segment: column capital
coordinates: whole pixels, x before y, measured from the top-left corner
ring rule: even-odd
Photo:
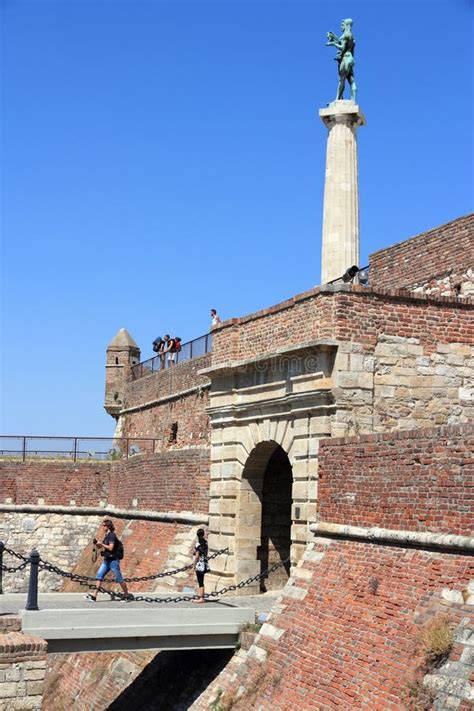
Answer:
[[[319,116],[328,129],[337,123],[344,124],[351,126],[355,126],[366,125],[365,117],[360,109],[359,105],[349,100],[339,100],[331,103],[326,107],[319,110]]]

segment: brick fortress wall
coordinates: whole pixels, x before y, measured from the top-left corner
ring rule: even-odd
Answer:
[[[357,439],[351,438],[326,439],[320,442],[319,457],[318,517],[324,521],[359,526],[376,526],[395,529],[474,535],[474,425],[464,425],[455,427],[429,428],[413,431],[363,436]]]
[[[209,482],[209,455],[207,449],[196,447],[183,450],[178,449],[154,454],[137,455],[127,460],[91,463],[74,463],[42,461],[10,462],[0,462],[0,490],[2,494],[2,504],[31,504],[35,505],[97,507],[106,505],[121,508],[167,512],[187,511],[207,515]]]
[[[313,290],[270,308],[240,319],[224,322],[214,333],[213,367],[231,365],[237,373],[240,365],[252,359],[263,363],[282,352],[287,357],[305,344],[321,342],[337,345],[337,354],[331,379],[338,410],[331,418],[330,433],[335,437],[365,432],[377,432],[466,422],[474,420],[474,336],[472,300],[458,300],[394,290],[376,290],[358,286],[341,286]]]
[[[307,711],[326,709],[382,709],[386,711],[401,711],[407,709],[472,709],[472,656],[474,568],[472,556],[443,554],[392,546],[377,546],[370,543],[320,538],[308,546],[304,559],[294,571],[291,584],[287,585],[249,650],[241,650],[191,708],[206,711],[217,700],[221,707],[239,711],[250,709],[301,709]],[[452,630],[454,643],[446,663],[437,668],[425,666],[423,636],[429,625],[443,624],[445,620]],[[423,683],[430,683],[433,694],[430,700]]]
[[[371,539],[352,540],[342,533],[335,537],[316,533],[274,608],[249,649],[242,649],[191,708],[204,710],[214,703],[239,711],[250,708],[361,709],[455,708],[468,711],[474,698],[472,667],[472,640],[474,636],[474,559],[470,550],[425,549],[423,545],[411,545],[401,539],[396,545]],[[474,478],[474,426],[465,426],[322,441],[320,446],[319,519],[347,524],[467,535],[472,534]],[[427,629],[448,624],[454,641],[446,659],[437,666],[426,661],[431,641]]]
[[[385,249],[376,252],[370,256],[370,285],[386,288],[406,288],[432,295],[457,296],[466,297],[474,294],[474,213],[463,217]]]
[[[127,382],[124,388],[124,405],[119,417],[117,433],[125,437],[149,437],[157,439],[156,448],[161,451],[171,448],[208,444],[208,434],[209,426],[207,414],[209,379],[198,372],[209,366],[211,361],[210,353],[161,371]],[[177,425],[176,437],[173,437],[172,424]]]
[[[232,360],[241,361],[251,358],[263,358],[267,354],[318,339],[331,339],[361,343],[365,352],[373,350],[381,334],[420,339],[430,353],[435,349],[438,342],[449,343],[458,342],[474,344],[473,312],[474,304],[444,297],[429,297],[398,290],[368,288],[359,286],[332,286],[313,289],[272,307],[244,317],[223,322],[214,334],[213,366],[224,364]]]

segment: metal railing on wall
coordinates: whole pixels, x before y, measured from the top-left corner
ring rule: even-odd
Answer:
[[[2,435],[0,439],[0,459],[17,461],[46,460],[60,459],[74,462],[101,461],[111,461],[129,458],[141,454],[153,453],[158,450],[156,443],[160,441],[155,438],[132,438],[78,437],[16,436]]]
[[[173,354],[174,359],[172,364],[176,365],[180,363],[209,353],[212,349],[212,334],[209,333],[202,336],[182,344],[180,351]],[[131,367],[132,379],[135,380],[152,373],[170,367],[170,360],[167,354],[159,354]]]

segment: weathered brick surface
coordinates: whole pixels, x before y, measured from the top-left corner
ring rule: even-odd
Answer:
[[[139,409],[121,416],[121,424],[123,435],[131,438],[152,437],[156,440],[155,445],[155,451],[161,451],[194,445],[207,445],[209,441],[209,419],[205,408],[209,403],[209,391],[206,389],[148,407]],[[173,423],[177,426],[174,438],[173,433]]]
[[[45,683],[43,709],[50,711],[63,711],[68,708],[87,709],[107,709],[110,703],[141,673],[143,668],[152,661],[157,653],[153,651],[134,651],[117,653],[90,653],[49,655]]]
[[[123,464],[119,463],[110,479],[110,490],[109,497],[115,506],[122,507],[136,506],[141,509],[161,511],[191,511],[195,513],[207,513],[209,481],[209,451],[204,448],[193,448],[185,450],[177,449],[141,457],[136,457]]]
[[[161,511],[179,511],[208,512],[209,454],[207,449],[195,447],[186,449],[175,449],[160,453],[139,455],[127,460],[93,464],[36,461],[18,462],[0,461],[0,490],[2,494],[2,503],[61,505],[98,506],[101,502],[118,507],[146,509]],[[2,485],[4,479],[8,483],[4,490]]]
[[[417,431],[395,432],[351,438],[326,439],[320,442],[319,459],[318,516],[322,521],[364,526],[377,526],[415,531],[428,531],[470,535],[474,534],[474,424],[454,427],[428,428]]]
[[[162,370],[128,382],[125,397],[124,408],[134,407],[155,400],[201,385],[209,385],[209,379],[205,376],[199,374],[200,370],[209,366],[211,361],[211,353],[180,363],[176,366]]]
[[[438,343],[455,343],[474,344],[474,305],[471,301],[456,303],[445,297],[428,297],[421,295],[412,295],[408,292],[396,291],[368,290],[360,286],[353,286],[351,293],[342,293],[335,295],[335,327],[334,334],[337,339],[363,343],[366,351],[373,350],[381,334],[418,339],[426,353],[434,352]]]
[[[0,636],[0,663],[26,661],[37,661],[39,657],[43,658],[47,651],[47,641],[38,637],[30,636],[17,632],[10,632]]]
[[[370,285],[388,288],[407,288],[420,290],[426,293],[446,295],[468,295],[474,293],[474,213],[465,216],[370,255]]]
[[[232,652],[228,650],[179,650],[156,652],[141,652],[105,654],[55,655],[49,659],[44,707],[48,711],[60,711],[69,708],[80,710],[84,709],[122,711],[126,709],[157,710],[187,709],[193,701],[224,666]]]
[[[468,300],[460,303],[446,297],[431,297],[406,291],[352,286],[349,291],[335,292],[322,291],[317,288],[299,295],[287,301],[245,317],[225,322],[214,332],[212,364],[217,365],[228,361],[262,357],[266,353],[272,353],[316,339],[335,339],[341,341],[363,343],[365,351],[372,352],[381,334],[418,338],[428,352],[436,351],[436,343],[474,343],[473,311],[474,305]]]
[[[164,450],[174,446],[187,446],[191,444],[206,444],[208,440],[208,417],[205,409],[208,404],[208,394],[209,378],[199,374],[200,370],[209,366],[211,361],[211,353],[177,364],[179,365],[128,382],[125,386],[124,404],[119,420],[119,428],[122,435],[128,437],[151,437],[157,440],[155,449]],[[175,442],[170,438],[172,422],[177,424],[177,436]]]
[[[75,501],[77,506],[97,505],[99,501],[107,498],[110,473],[113,468],[112,463],[98,463],[91,464],[82,462],[75,464],[66,462],[32,461],[18,462],[0,461],[0,495],[2,503],[25,503],[36,504],[43,502],[59,505],[69,505],[71,501]]]
[[[294,584],[286,587],[282,598],[249,651],[238,654],[192,708],[205,710],[224,691],[219,704],[224,708],[232,701],[234,711],[241,711],[251,708],[269,710],[353,709],[398,711],[409,708],[410,684],[416,679],[420,663],[420,626],[435,610],[444,609],[456,624],[472,615],[472,605],[453,606],[441,597],[445,588],[464,591],[474,576],[474,562],[471,556],[437,554],[345,541],[332,542],[320,539],[308,553]]]
[[[11,614],[5,614],[0,617],[0,634],[5,634],[11,632],[19,632],[21,629],[21,619],[19,616]]]

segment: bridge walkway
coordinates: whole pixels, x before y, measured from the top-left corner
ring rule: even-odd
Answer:
[[[160,603],[112,600],[108,596],[100,595],[96,603],[87,602],[81,593],[39,593],[38,605],[40,609],[36,611],[25,611],[26,593],[7,594],[0,596],[0,615],[21,615],[23,633],[41,637],[47,640],[49,653],[105,651],[122,651],[128,649],[166,649],[231,648],[235,646],[241,626],[255,621],[257,616],[268,613],[278,596],[278,591],[255,596],[213,598],[201,605],[187,601]],[[169,594],[148,593],[153,598],[168,598]]]

